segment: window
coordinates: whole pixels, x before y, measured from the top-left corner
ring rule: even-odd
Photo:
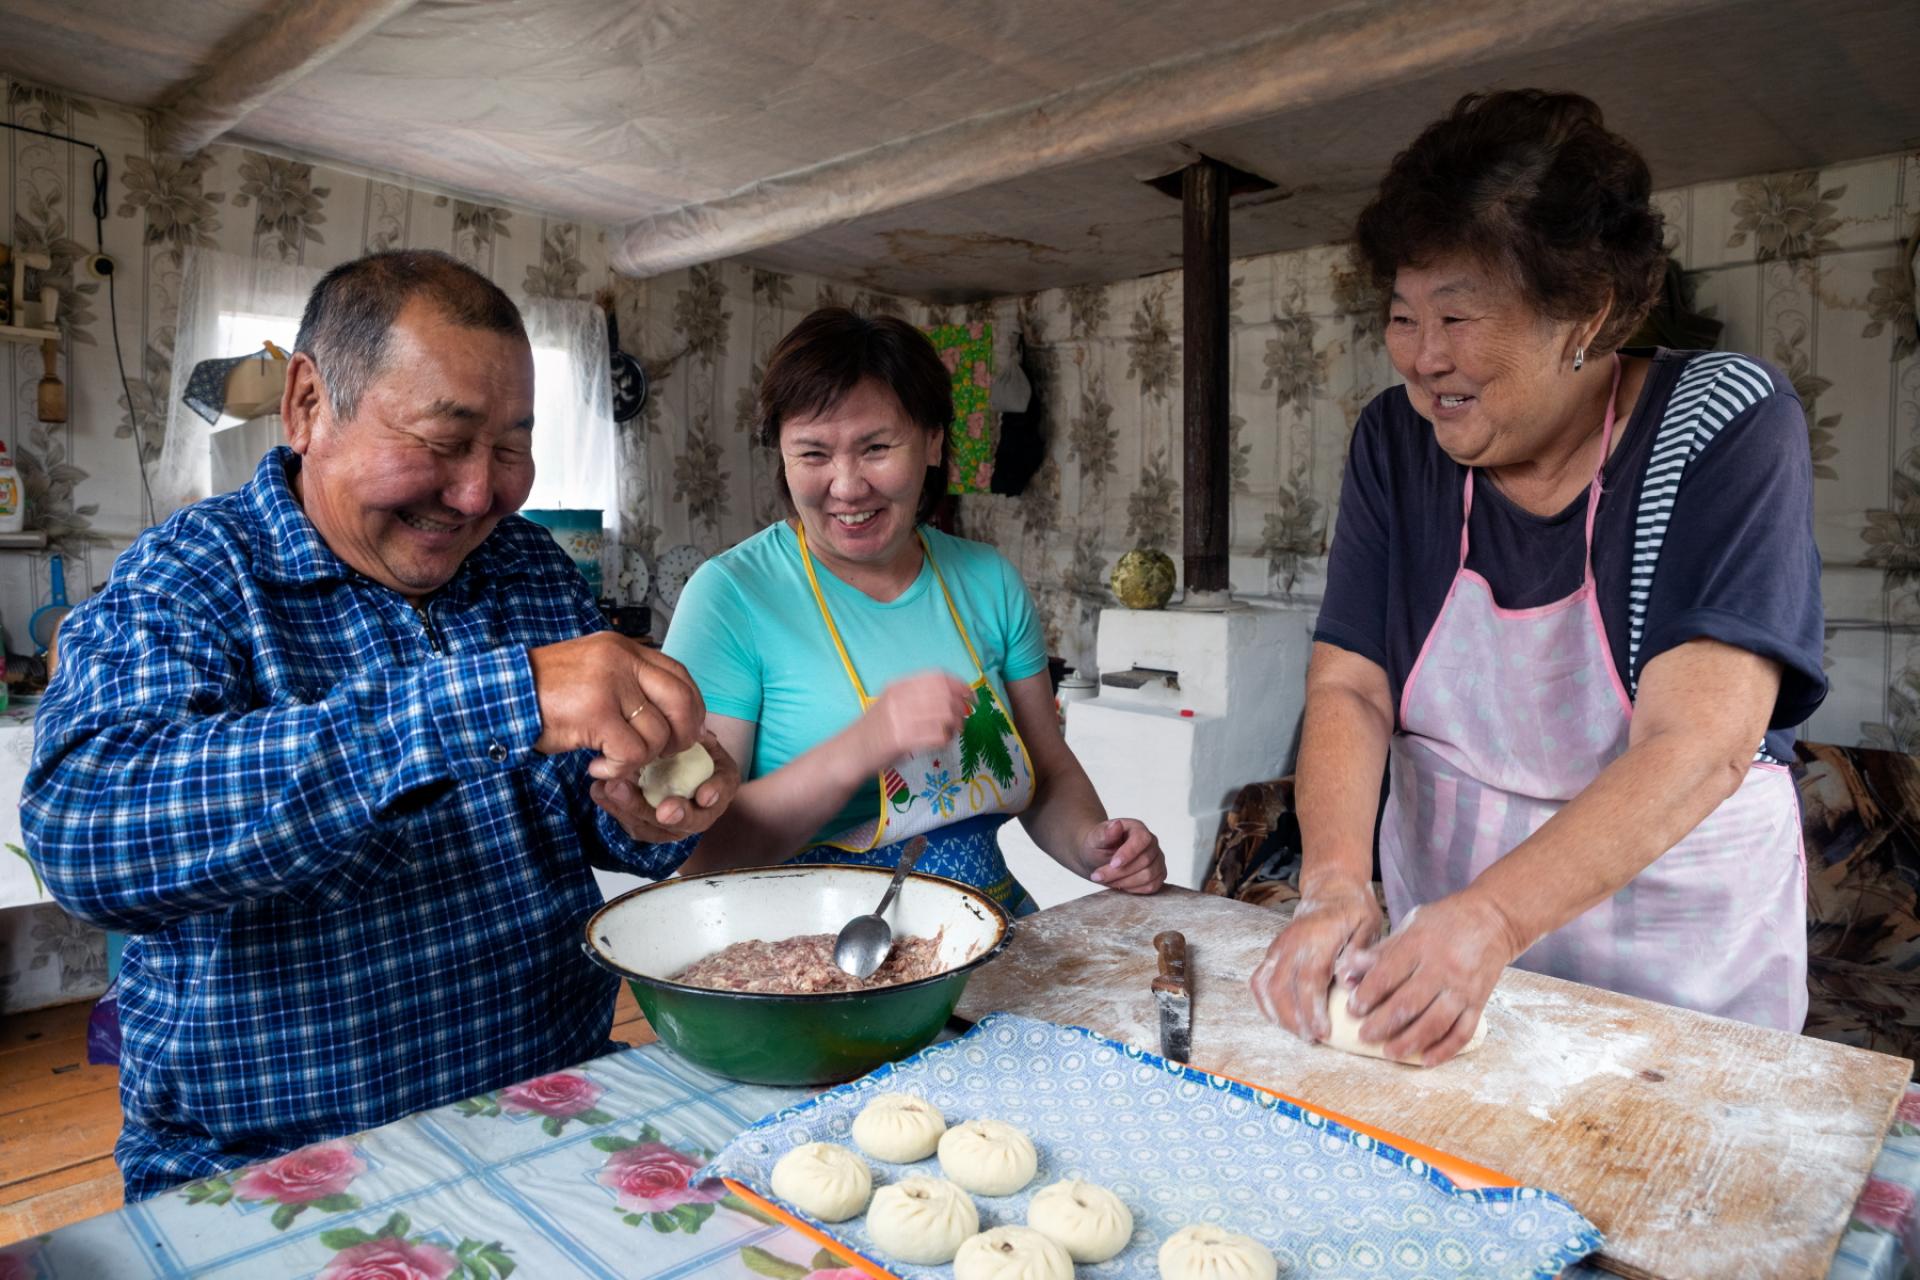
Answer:
[[[300,317],[247,311],[224,311],[220,313],[217,329],[217,351],[224,355],[236,355],[261,350],[269,340],[283,351],[291,351],[297,336]]]

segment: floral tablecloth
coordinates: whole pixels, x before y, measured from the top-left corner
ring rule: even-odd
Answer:
[[[808,1092],[749,1087],[699,1072],[657,1044],[607,1055],[583,1065],[203,1181],[0,1251],[0,1280],[138,1280],[142,1277],[313,1278],[329,1280],[538,1280],[550,1277],[647,1277],[653,1280],[861,1280],[860,1274],[794,1230],[772,1223],[717,1184],[691,1184],[690,1175],[752,1121],[804,1099]],[[1920,1088],[1909,1088],[1829,1274],[1839,1280],[1885,1280],[1918,1274],[1910,1260],[1920,1256],[1914,1199],[1920,1188]]]

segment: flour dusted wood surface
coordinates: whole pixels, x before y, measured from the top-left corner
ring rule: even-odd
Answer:
[[[1365,1059],[1297,1041],[1260,1017],[1247,990],[1247,979],[1287,916],[1227,899],[1170,889],[1149,899],[1102,892],[1021,920],[1008,953],[973,977],[958,1012],[972,1019],[1003,1008],[1157,1049],[1157,1016],[1148,985],[1157,969],[1151,938],[1164,928],[1183,930],[1189,945],[1195,1063],[1373,1124],[1562,1195],[1607,1234],[1599,1265],[1629,1277],[1824,1277],[1908,1077],[1908,1061],[1705,1016],[1516,970],[1506,971],[1489,1007],[1489,1037],[1477,1054],[1428,1070]]]

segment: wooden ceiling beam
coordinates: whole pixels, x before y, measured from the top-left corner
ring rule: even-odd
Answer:
[[[173,92],[157,110],[153,130],[154,147],[161,151],[192,155],[223,136],[274,95],[302,79],[412,5],[416,0],[300,0],[275,5],[219,46],[196,75]]]
[[[643,277],[760,249],[868,216],[1055,169],[1148,148],[1496,58],[1568,47],[1618,29],[1760,3],[1765,0],[1358,0],[1237,43],[1158,63],[760,181],[718,199],[686,206],[628,224],[612,247],[613,266],[624,274]]]

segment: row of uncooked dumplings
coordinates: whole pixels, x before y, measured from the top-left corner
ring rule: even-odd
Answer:
[[[924,1265],[954,1263],[956,1280],[1072,1280],[1073,1264],[1105,1262],[1125,1249],[1133,1233],[1133,1214],[1110,1189],[1073,1178],[1045,1187],[1031,1200],[1027,1227],[1007,1226],[980,1232],[978,1211],[967,1192],[996,1197],[1011,1195],[1029,1185],[1037,1170],[1037,1152],[1027,1134],[999,1120],[974,1120],[949,1128],[936,1107],[913,1095],[890,1093],[873,1097],[853,1123],[852,1138],[870,1157],[896,1164],[912,1164],[937,1153],[945,1179],[915,1174],[873,1191],[871,1167],[853,1151],[833,1143],[807,1143],[788,1152],[773,1166],[772,1191],[821,1221],[840,1222],[866,1212],[866,1229],[876,1246],[899,1261]],[[1208,1225],[1183,1228],[1163,1244],[1157,1257],[1166,1280],[1274,1280],[1278,1265],[1269,1250],[1250,1238]]]

